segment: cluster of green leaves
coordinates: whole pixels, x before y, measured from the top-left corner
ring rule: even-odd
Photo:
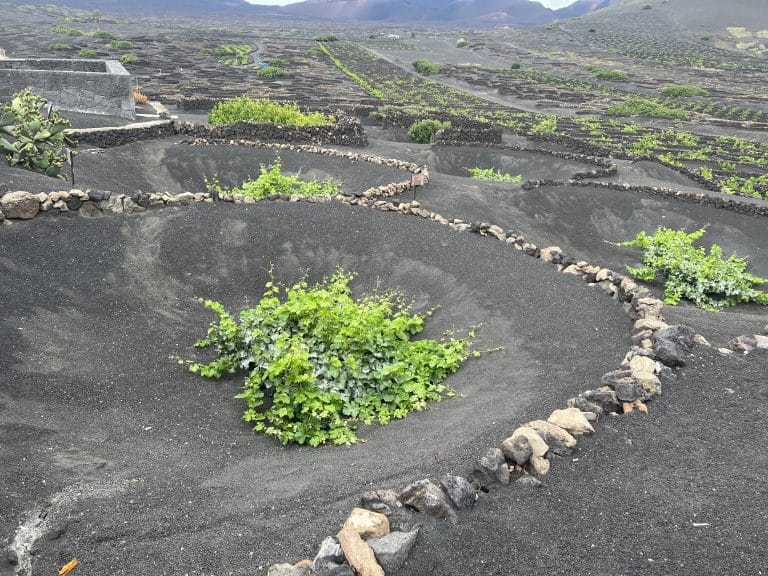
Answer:
[[[120,62],[124,65],[129,65],[138,62],[138,58],[136,55],[132,54],[125,54],[120,57]]]
[[[713,311],[740,303],[755,302],[768,305],[768,293],[756,288],[768,280],[747,273],[748,261],[733,255],[724,260],[722,248],[713,243],[708,253],[704,247],[696,247],[692,244],[704,234],[704,228],[689,234],[684,231],[660,227],[651,236],[641,231],[633,240],[617,244],[621,246],[635,246],[643,249],[643,265],[639,267],[628,267],[628,271],[633,277],[649,283],[661,275],[665,280],[664,303],[675,305],[684,297],[704,309]]]
[[[518,183],[522,181],[522,174],[514,175],[502,172],[498,169],[473,167],[467,169],[472,179],[487,181],[507,182]]]
[[[555,134],[557,131],[557,116],[548,116],[543,119],[535,125],[531,127],[531,132],[538,134]]]
[[[220,194],[226,194],[231,193],[261,199],[276,195],[299,195],[303,196],[334,195],[338,193],[341,185],[329,179],[322,181],[313,180],[309,181],[301,180],[300,173],[296,175],[289,175],[283,174],[281,160],[279,156],[271,166],[260,165],[260,176],[255,179],[248,179],[239,186],[229,189],[221,185],[217,178],[206,179],[206,185]]]
[[[79,57],[84,58],[95,58],[97,55],[97,51],[89,48],[83,48],[78,53]]]
[[[623,103],[614,105],[605,112],[610,115],[621,116],[641,116],[684,120],[688,118],[688,113],[680,109],[667,107],[652,99],[639,96],[629,96]]]
[[[63,43],[55,43],[50,45],[50,50],[53,51],[61,51],[72,50],[73,46],[69,44]]]
[[[80,37],[84,35],[83,31],[76,28],[66,26],[62,25],[57,25],[52,28],[53,33],[70,37]]]
[[[613,81],[625,81],[629,77],[622,71],[610,69],[593,65],[585,65],[581,69],[592,73],[599,79]]]
[[[322,36],[319,36],[312,39],[316,42],[326,43],[339,41],[338,40],[338,38],[334,35],[326,35]]]
[[[665,87],[661,92],[664,97],[672,98],[695,97],[708,97],[710,92],[698,86],[687,84],[681,85],[673,85]]]
[[[227,44],[219,45],[211,51],[214,56],[218,57],[220,63],[226,65],[243,67],[247,65],[251,62],[251,58],[250,54],[254,51],[254,46],[247,44]]]
[[[327,443],[339,445],[358,441],[355,431],[359,423],[371,424],[374,420],[385,426],[392,418],[403,418],[411,411],[424,409],[430,401],[439,401],[448,390],[441,382],[458,368],[468,356],[471,334],[461,340],[447,334],[442,340],[410,340],[423,329],[425,319],[432,313],[414,314],[398,292],[375,293],[354,299],[349,285],[354,275],[338,270],[334,276],[311,287],[303,280],[289,288],[269,281],[264,295],[256,307],[242,311],[237,321],[219,302],[206,301],[204,305],[218,315],[218,322],[211,325],[207,337],[196,344],[200,347],[214,347],[219,357],[208,364],[192,363],[189,370],[205,377],[217,378],[243,370],[248,372],[243,391],[236,396],[246,401],[244,420],[253,424],[255,430],[277,437],[284,444],[292,442],[314,446]]]
[[[263,79],[269,79],[282,78],[288,75],[286,71],[279,67],[270,65],[265,67],[261,68],[260,67],[256,73],[256,76]]]
[[[440,65],[426,60],[419,59],[412,62],[412,65],[417,73],[428,76],[438,74],[440,73],[441,69]]]
[[[113,50],[128,50],[134,48],[134,44],[132,42],[125,40],[119,40],[115,39],[117,40],[113,40],[109,43],[109,47]]]
[[[101,39],[108,40],[112,40],[117,39],[115,35],[109,32],[105,31],[95,31],[90,34],[91,37]]]
[[[62,118],[56,109],[45,115],[40,111],[48,102],[30,89],[26,89],[14,95],[13,100],[3,106],[0,116],[0,149],[10,166],[19,166],[48,176],[64,178],[61,168],[73,153],[70,149],[76,145],[65,135],[65,130],[71,126],[70,122]]]
[[[432,119],[424,119],[415,122],[409,127],[408,134],[409,141],[422,144],[429,144],[436,133],[440,130],[451,127],[451,123],[447,121],[443,121]]]
[[[258,122],[300,126],[332,125],[335,121],[335,117],[318,112],[302,113],[296,103],[279,103],[273,102],[268,99],[256,100],[244,96],[234,99],[218,103],[209,114],[209,123],[215,125],[242,122]]]
[[[456,48],[462,48],[467,47],[469,43],[466,39],[462,37],[457,40],[456,44]]]

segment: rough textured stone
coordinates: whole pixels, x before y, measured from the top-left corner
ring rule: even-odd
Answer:
[[[362,508],[354,508],[344,524],[344,528],[354,529],[364,540],[372,538],[381,538],[390,532],[389,521],[385,515]]]
[[[607,385],[596,390],[591,390],[583,393],[583,397],[592,402],[600,405],[604,412],[609,414],[620,410],[621,405],[617,398],[615,391],[608,387]]]
[[[527,423],[527,425],[539,433],[542,438],[554,453],[563,456],[570,455],[577,442],[575,438],[568,432],[559,426],[543,420],[538,420]]]
[[[737,352],[748,353],[754,350],[757,346],[757,340],[753,336],[743,335],[735,338],[730,341],[727,346],[731,349]]]
[[[496,480],[500,483],[507,486],[510,482],[510,469],[507,463],[503,463],[496,469],[495,474]]]
[[[277,564],[272,566],[268,569],[267,576],[310,576],[311,572],[310,566],[304,565],[299,566],[288,564]]]
[[[641,383],[633,377],[625,378],[615,384],[615,393],[618,400],[622,402],[632,402],[643,399],[645,395],[645,391]]]
[[[575,408],[567,408],[553,411],[547,421],[566,430],[573,435],[591,434],[595,431],[590,423],[579,409]]]
[[[656,362],[648,357],[642,356],[635,356],[630,360],[629,367],[634,376],[636,372],[644,372],[654,374],[656,370]]]
[[[442,489],[427,479],[424,479],[413,483],[404,489],[400,494],[398,498],[404,505],[420,512],[427,513],[439,519],[452,515],[452,508],[447,496]]]
[[[507,459],[515,464],[522,465],[528,461],[533,453],[531,445],[527,437],[523,436],[519,436],[514,438],[509,438],[502,442],[501,449]]]
[[[636,321],[634,325],[634,330],[646,330],[655,331],[667,328],[670,326],[663,321],[662,321],[655,318],[649,317],[647,318],[641,318]]]
[[[529,463],[531,471],[538,475],[545,475],[549,472],[550,468],[550,461],[543,457],[533,455],[530,459]]]
[[[687,356],[691,351],[694,345],[695,333],[692,328],[682,325],[676,325],[656,332],[652,339],[654,352],[658,360],[669,366],[684,366],[687,361]]]
[[[385,576],[383,570],[376,560],[373,550],[369,546],[359,535],[356,531],[348,527],[344,527],[337,535],[337,539],[348,563],[358,576]]]
[[[101,210],[99,206],[96,202],[90,201],[84,201],[81,206],[79,212],[80,215],[87,218],[94,217],[101,215]]]
[[[418,529],[410,532],[393,532],[383,538],[370,540],[368,544],[372,549],[379,564],[383,569],[386,574],[395,574],[404,564],[416,540],[418,533]]]
[[[533,476],[522,476],[513,483],[519,486],[525,488],[541,488],[545,485],[537,478]]]
[[[598,417],[602,416],[604,412],[602,407],[598,403],[592,402],[582,397],[578,397],[567,400],[567,406],[577,408],[583,412],[587,412],[595,414]]]
[[[446,474],[440,479],[440,484],[443,489],[456,509],[460,510],[467,509],[471,509],[474,505],[477,499],[477,493],[469,481],[462,477]]]
[[[768,349],[768,336],[760,335],[756,335],[754,336],[757,348],[762,349]]]
[[[20,191],[15,192],[10,192],[4,195],[0,199],[0,208],[7,219],[30,219],[35,217],[38,213],[40,209],[40,203],[34,195],[28,192]]]
[[[548,262],[552,262],[555,254],[562,254],[562,249],[557,246],[549,246],[551,247],[542,248],[540,253],[540,257],[542,261]]]
[[[334,537],[328,537],[323,540],[317,553],[313,561],[312,566],[313,574],[323,569],[331,569],[343,562],[344,556],[340,546]]]
[[[505,462],[503,452],[498,448],[490,448],[480,460],[480,465],[490,471],[495,472],[499,467],[499,466]]]
[[[312,576],[356,576],[354,572],[350,566],[345,564],[324,568],[319,569],[312,572]]]
[[[397,509],[403,507],[397,498],[397,493],[391,490],[378,490],[364,493],[361,497],[360,502],[360,507],[389,516]]]
[[[661,395],[662,388],[660,379],[655,374],[647,372],[637,372],[634,376],[639,385],[641,386],[646,394],[646,397]]]
[[[5,221],[5,216],[1,209],[0,212],[0,221],[1,223],[4,219]]]

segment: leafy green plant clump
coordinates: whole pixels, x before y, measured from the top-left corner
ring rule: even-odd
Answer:
[[[452,125],[449,121],[442,121],[431,119],[425,119],[413,123],[409,128],[408,133],[408,137],[409,141],[422,144],[429,144],[436,133],[440,130],[448,128]]]
[[[254,47],[249,44],[226,44],[217,46],[211,53],[218,57],[220,63],[226,65],[243,67],[249,64],[251,60],[250,54],[254,51]]]
[[[629,96],[623,103],[615,105],[609,108],[606,113],[610,115],[621,116],[641,116],[684,120],[688,118],[688,113],[680,109],[667,107],[654,100],[638,96]]]
[[[76,145],[65,135],[65,130],[71,126],[70,122],[62,118],[57,110],[51,110],[51,114],[43,114],[40,109],[47,104],[47,100],[36,94],[30,89],[26,89],[14,95],[11,102],[5,104],[0,112],[0,151],[5,157],[9,165],[22,167],[52,177],[64,178],[61,169],[70,156],[74,154],[70,149]]]
[[[89,34],[91,37],[100,39],[109,40],[113,40],[117,37],[112,33],[105,31],[95,31]]]
[[[538,134],[556,134],[557,130],[557,116],[548,116],[536,124],[531,128],[531,132]]]
[[[260,176],[256,180],[250,179],[245,181],[241,186],[228,189],[221,185],[215,177],[206,181],[207,186],[220,194],[231,193],[261,199],[276,195],[299,195],[303,196],[334,195],[340,191],[340,185],[329,179],[322,181],[313,180],[309,181],[300,180],[300,175],[283,175],[281,161],[279,156],[271,166],[260,165]]]
[[[89,48],[83,48],[78,53],[79,57],[84,58],[95,58],[97,55],[97,51]]]
[[[134,64],[134,63],[138,62],[138,58],[136,55],[132,54],[125,54],[120,57],[120,62],[124,65]]]
[[[665,280],[664,303],[675,305],[684,297],[704,309],[713,311],[740,303],[755,302],[768,306],[768,293],[756,288],[768,280],[747,273],[748,261],[733,255],[723,260],[723,250],[714,243],[707,254],[705,247],[696,247],[692,244],[704,234],[705,227],[689,234],[684,231],[660,227],[651,236],[642,231],[632,240],[617,245],[643,248],[643,266],[627,268],[631,276],[649,283],[661,275]]]
[[[278,67],[270,65],[259,69],[256,73],[257,77],[265,79],[272,79],[285,77],[289,74],[282,69]]]
[[[254,100],[244,95],[239,98],[218,103],[209,114],[209,122],[214,125],[229,124],[239,122],[257,122],[272,123],[296,126],[306,126],[329,125],[335,123],[335,117],[318,112],[302,113],[296,103],[279,103],[273,102],[268,99]]]
[[[459,38],[456,43],[456,48],[463,48],[469,45],[469,42],[464,38]]]
[[[132,42],[125,40],[112,40],[109,45],[112,50],[128,50],[134,48],[134,44]]]
[[[324,43],[334,42],[338,41],[338,38],[334,35],[325,35],[323,36],[319,36],[312,39],[316,42],[326,42]]]
[[[596,78],[611,81],[625,81],[629,77],[622,71],[609,69],[607,68],[591,65],[586,65],[582,67],[585,71],[592,72]]]
[[[691,97],[708,97],[710,93],[706,90],[697,86],[688,84],[683,85],[674,85],[665,87],[661,92],[664,97],[672,98]]]
[[[424,60],[419,59],[412,62],[412,64],[416,72],[423,75],[434,75],[440,73],[441,69],[440,65],[435,63]]]
[[[448,334],[441,340],[410,340],[423,329],[426,314],[414,314],[398,292],[376,293],[354,299],[349,285],[354,275],[338,270],[334,276],[310,287],[304,279],[290,288],[269,282],[264,295],[256,307],[242,311],[237,321],[219,302],[206,301],[204,305],[218,315],[218,322],[211,325],[207,337],[196,344],[200,347],[213,347],[219,358],[207,364],[191,363],[190,370],[210,379],[243,371],[247,372],[243,391],[236,396],[247,401],[243,419],[252,424],[255,430],[274,436],[284,444],[291,442],[311,445],[352,443],[358,441],[355,431],[359,423],[371,424],[374,420],[385,426],[392,418],[403,418],[411,411],[424,409],[429,402],[440,400],[448,390],[441,382],[458,368],[468,356],[472,333],[460,340]]]
[[[55,43],[51,45],[50,46],[50,50],[53,51],[61,51],[72,50],[73,46],[69,44],[63,43]]]
[[[472,179],[487,181],[507,182],[518,183],[522,181],[522,174],[514,175],[508,173],[504,173],[497,169],[489,168],[487,169],[474,167],[476,168],[468,168],[468,170]]]
[[[84,35],[83,31],[76,28],[66,26],[62,25],[57,25],[52,28],[53,33],[62,35],[70,37],[80,37]]]

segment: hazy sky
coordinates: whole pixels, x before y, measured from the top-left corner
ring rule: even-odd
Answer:
[[[546,6],[551,8],[556,9],[566,6],[574,2],[576,0],[535,0]],[[301,0],[246,0],[254,4],[273,5],[283,5],[296,2]]]

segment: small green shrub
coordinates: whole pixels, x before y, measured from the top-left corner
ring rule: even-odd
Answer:
[[[408,137],[409,141],[422,144],[429,144],[436,133],[440,130],[451,127],[451,123],[447,121],[442,121],[431,119],[425,119],[413,123],[409,128],[408,133]]]
[[[53,51],[64,51],[71,50],[73,49],[72,45],[63,43],[55,43],[51,45],[50,46],[50,50]]]
[[[299,126],[332,125],[335,121],[335,117],[318,112],[302,113],[296,103],[276,103],[267,99],[259,100],[254,100],[246,96],[242,96],[238,98],[218,103],[209,114],[209,122],[214,125],[241,122],[260,122]]]
[[[224,44],[218,46],[212,51],[213,55],[219,57],[219,63],[226,65],[243,67],[248,65],[251,61],[250,54],[254,51],[254,47],[249,44]]]
[[[521,64],[519,63],[512,63],[509,67],[510,70],[520,70],[521,68]]]
[[[307,52],[307,55],[311,57],[316,58],[323,56],[325,54],[321,49],[313,47],[314,48],[310,48]]]
[[[334,42],[338,41],[338,38],[334,35],[327,35],[323,36],[319,36],[312,39],[316,42],[326,42],[324,43]]]
[[[138,62],[138,58],[136,55],[130,54],[125,54],[120,57],[120,62],[124,65],[129,65]]]
[[[458,48],[462,48],[466,47],[469,44],[467,40],[463,38],[459,38],[456,43],[456,47]]]
[[[62,25],[57,25],[52,28],[53,33],[70,37],[80,37],[84,35],[84,32],[78,29]]]
[[[485,169],[476,167],[467,169],[472,179],[487,181],[509,182],[518,183],[522,181],[522,175],[513,175],[509,173],[504,173],[497,169],[491,168]]]
[[[47,104],[47,100],[36,94],[30,89],[26,89],[14,95],[11,102],[4,104],[0,112],[0,151],[10,166],[19,166],[52,177],[66,178],[60,170],[73,153],[71,149],[77,144],[66,137],[65,130],[71,127],[70,122],[62,118],[57,110],[51,110],[51,114],[42,114],[41,109]]]
[[[242,311],[237,321],[219,302],[206,301],[204,305],[218,315],[218,322],[211,324],[206,338],[197,342],[197,347],[213,347],[219,358],[207,364],[191,363],[188,369],[204,377],[216,378],[242,371],[248,372],[243,391],[236,396],[246,401],[244,420],[252,424],[255,430],[274,436],[284,444],[291,442],[316,446],[327,443],[339,445],[358,441],[355,431],[359,423],[371,424],[374,420],[385,426],[392,418],[403,418],[411,411],[424,409],[429,402],[441,400],[449,390],[440,382],[457,370],[468,356],[472,333],[462,340],[447,334],[442,340],[410,340],[423,329],[426,314],[414,314],[400,293],[394,292],[369,294],[357,299],[352,297],[350,285],[353,276],[339,269],[334,276],[311,287],[303,280],[288,288],[271,281],[256,307]]]
[[[586,65],[581,68],[594,74],[596,78],[611,81],[625,81],[628,77],[624,72],[591,65]]]
[[[693,97],[708,97],[710,93],[706,90],[697,86],[688,84],[683,85],[674,85],[665,87],[661,93],[664,97],[672,98]]]
[[[256,180],[248,179],[241,186],[228,189],[222,186],[216,178],[206,179],[206,185],[220,194],[229,193],[252,197],[258,199],[263,199],[275,195],[298,195],[302,196],[335,195],[340,191],[340,185],[329,179],[322,181],[305,181],[300,179],[300,175],[283,175],[281,161],[279,156],[271,166],[260,165],[260,176]]]
[[[531,132],[538,134],[556,134],[557,130],[557,116],[548,116],[535,125],[531,128]]]
[[[768,280],[746,273],[748,262],[733,255],[723,260],[723,250],[713,243],[708,254],[705,248],[692,246],[704,233],[704,227],[688,235],[685,231],[660,227],[650,236],[641,231],[633,240],[616,244],[643,248],[643,266],[627,268],[631,276],[650,283],[660,275],[665,279],[664,303],[675,305],[683,298],[690,300],[703,309],[714,311],[727,306],[733,306],[739,303],[755,302],[768,305],[768,293],[758,290],[757,286],[765,284]]]
[[[440,73],[441,68],[438,64],[434,63],[424,60],[416,60],[412,62],[412,64],[416,72],[423,75],[434,75]]]
[[[97,52],[95,50],[88,48],[82,48],[79,52],[79,57],[84,58],[94,58],[97,56]]]
[[[125,40],[112,40],[109,45],[112,50],[128,50],[134,48],[134,44],[132,42]]]
[[[105,31],[94,31],[89,35],[94,38],[108,40],[113,40],[117,37],[112,33]]]
[[[257,70],[256,75],[257,77],[265,79],[270,79],[286,77],[288,75],[285,71],[280,68],[271,66],[271,65]]]
[[[648,98],[637,96],[629,96],[623,103],[614,105],[605,112],[610,115],[623,116],[641,116],[684,120],[688,118],[688,113],[684,110],[665,106],[654,100]]]

